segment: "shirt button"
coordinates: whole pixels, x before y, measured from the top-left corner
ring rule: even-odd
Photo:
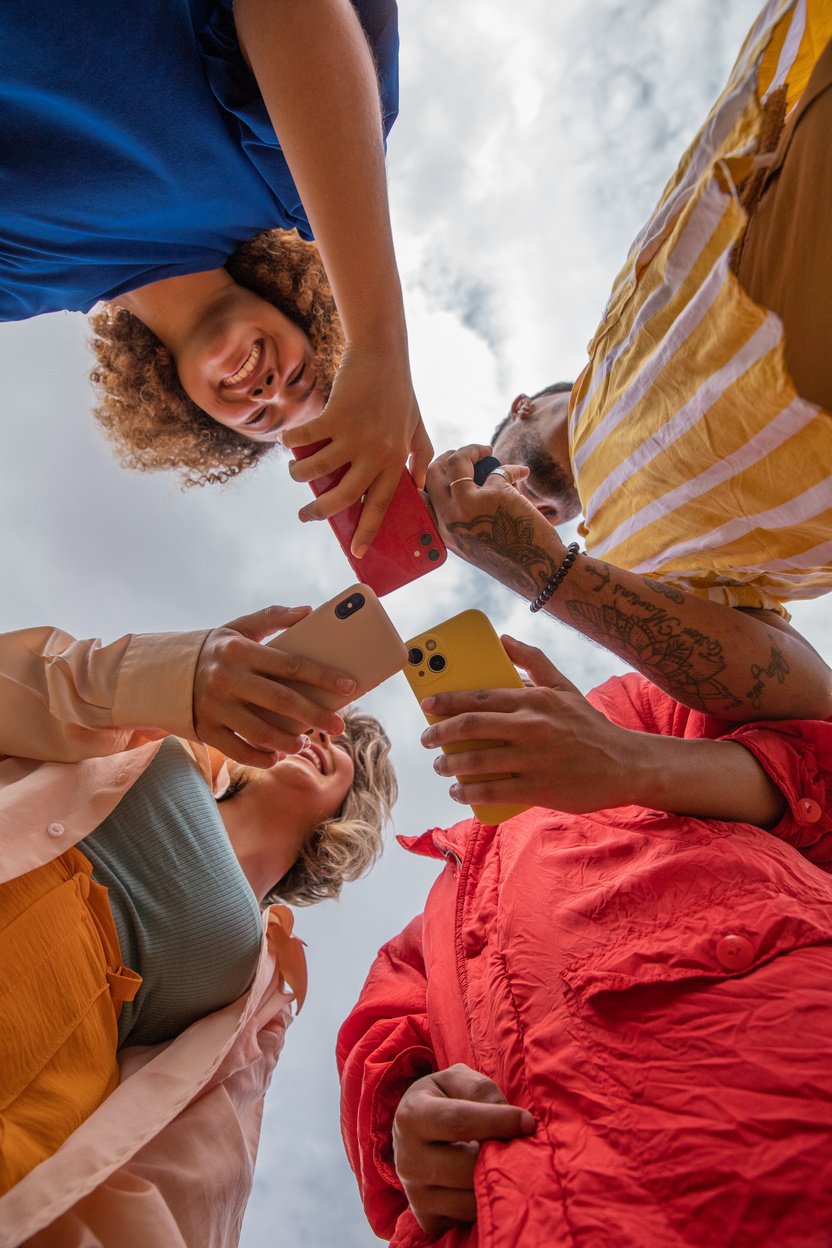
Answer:
[[[718,942],[716,948],[716,957],[721,966],[727,971],[741,971],[746,969],[753,963],[755,951],[752,941],[744,936],[736,934],[729,934],[722,937]]]
[[[49,836],[56,839],[59,838],[65,834],[65,826],[59,822],[52,822],[47,827],[46,831]]]
[[[813,824],[819,821],[822,816],[822,810],[819,804],[815,800],[806,798],[801,798],[797,804],[798,818],[803,822]]]

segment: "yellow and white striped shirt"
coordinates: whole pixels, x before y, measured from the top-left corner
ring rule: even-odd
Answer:
[[[570,445],[577,486],[584,509],[587,550],[604,560],[732,605],[778,607],[782,601],[818,596],[832,589],[832,416],[796,394],[784,360],[782,323],[774,313],[756,305],[745,293],[730,268],[731,254],[748,221],[734,188],[749,173],[763,117],[762,100],[787,82],[787,109],[799,100],[820,53],[832,35],[832,0],[769,0],[752,28],[726,87],[668,185],[651,220],[637,238],[616,281],[602,323],[589,347],[590,362],[571,393]]]

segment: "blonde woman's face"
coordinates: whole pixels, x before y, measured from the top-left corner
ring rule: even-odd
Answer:
[[[272,817],[279,812],[282,804],[291,804],[293,810],[308,817],[310,828],[337,814],[351,788],[354,778],[354,764],[346,747],[324,732],[310,729],[306,734],[308,742],[299,753],[287,756],[270,769],[257,773],[256,790],[261,809]]]
[[[175,355],[180,382],[192,401],[221,424],[256,442],[278,441],[281,430],[319,415],[325,402],[316,382],[314,352],[306,332],[269,302],[236,283],[207,310],[188,339]]]

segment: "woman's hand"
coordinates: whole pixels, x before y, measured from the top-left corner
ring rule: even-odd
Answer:
[[[272,606],[214,629],[208,636],[199,655],[194,678],[193,719],[198,738],[241,764],[267,768],[278,761],[280,753],[296,753],[302,744],[299,734],[313,727],[337,736],[344,729],[343,719],[283,682],[288,681],[339,693],[346,703],[355,689],[355,681],[339,669],[259,644],[263,639],[298,622],[311,612],[309,607],[291,608]],[[282,729],[270,722],[269,715],[278,715],[297,724],[296,734]]]
[[[527,672],[532,682],[527,688],[449,693],[423,699],[422,710],[444,720],[427,728],[420,739],[427,748],[443,747],[469,741],[487,741],[489,746],[440,756],[433,763],[440,776],[466,775],[466,783],[456,782],[450,788],[451,797],[466,805],[501,803],[537,806],[572,813],[583,813],[631,803],[631,787],[637,768],[633,745],[638,735],[611,723],[561,674],[540,650],[505,635],[502,639],[510,659]],[[498,777],[481,781],[480,776]]]
[[[438,1236],[458,1222],[475,1222],[477,1214],[474,1192],[474,1169],[480,1141],[491,1139],[505,1140],[533,1134],[536,1122],[528,1111],[508,1104],[501,1090],[488,1078],[461,1063],[413,1082],[400,1101],[393,1123],[393,1145],[396,1170],[416,1220],[427,1235]]]
[[[563,560],[566,549],[558,534],[528,499],[513,487],[529,475],[525,465],[502,465],[499,471],[491,474],[480,488],[473,481],[475,463],[491,454],[491,447],[473,444],[439,456],[428,469],[426,489],[441,534],[449,549],[529,599],[533,599],[554,575]]]
[[[349,465],[346,474],[336,486],[305,506],[299,514],[301,521],[330,518],[364,496],[361,518],[352,541],[352,553],[360,559],[376,535],[399,482],[406,460],[417,485],[421,488],[433,452],[412,387],[406,345],[386,350],[381,343],[370,347],[348,346],[326,407],[318,418],[286,430],[281,439],[289,449],[329,440],[329,444],[310,457],[290,463],[290,474],[295,481],[311,481]]]

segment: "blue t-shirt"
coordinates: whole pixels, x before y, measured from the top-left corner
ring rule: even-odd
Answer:
[[[237,246],[266,228],[293,228],[310,238],[308,222],[255,81],[240,56],[230,0],[3,0],[0,48],[0,320],[17,320],[60,309],[88,311],[96,302],[163,278],[220,267]],[[386,134],[398,111],[396,0],[352,0],[377,58]]]

